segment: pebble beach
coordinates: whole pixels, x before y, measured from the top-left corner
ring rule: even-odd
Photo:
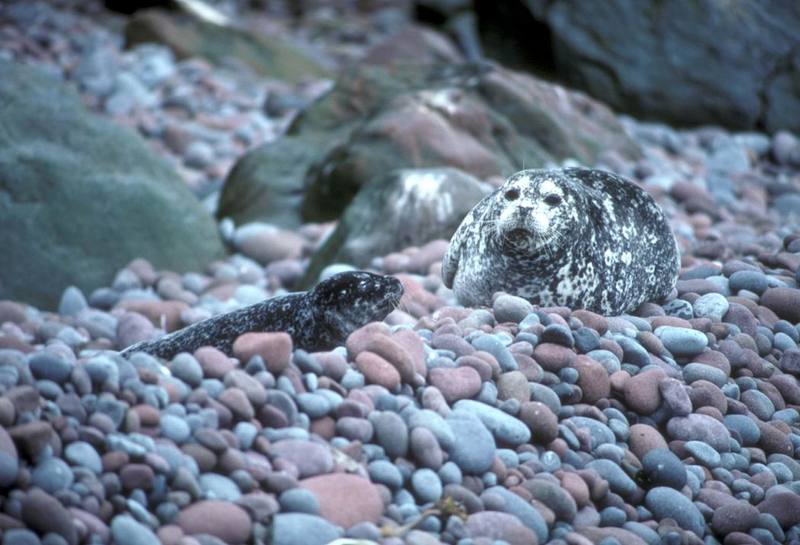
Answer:
[[[284,332],[250,332],[239,337],[229,356],[209,346],[165,360],[141,353],[123,359],[117,352],[136,342],[297,289],[313,257],[335,228],[334,222],[308,222],[296,227],[214,218],[227,253],[201,269],[165,270],[139,256],[114,273],[112,282],[89,291],[67,286],[51,310],[17,299],[0,300],[0,540],[3,545],[438,545],[741,545],[800,544],[800,139],[791,132],[739,132],[712,126],[678,128],[614,113],[614,118],[640,154],[605,153],[589,166],[609,170],[634,180],[657,200],[669,219],[682,255],[677,287],[666,302],[649,302],[622,316],[603,316],[587,310],[536,306],[514,295],[497,294],[490,308],[464,308],[441,280],[441,262],[449,241],[440,237],[388,253],[365,256],[366,267],[341,260],[323,267],[319,279],[356,267],[396,276],[406,289],[401,304],[383,320],[359,329],[332,351],[307,353]],[[298,83],[265,77],[237,64],[219,66],[199,57],[180,58],[165,45],[150,43],[124,48],[125,15],[108,11],[101,2],[12,2],[0,7],[0,60],[39,68],[75,89],[87,111],[138,133],[151,151],[171,165],[208,214],[215,214],[225,180],[244,153],[280,138],[305,108],[334,87],[332,78],[306,78]],[[299,26],[278,9],[267,29],[304,43],[330,71],[362,56],[398,23],[394,10],[377,11],[353,27],[324,32],[333,16],[322,7]],[[222,5],[234,17],[247,15],[239,2]],[[480,187],[495,188],[501,180],[485,175]],[[552,166],[578,165],[570,158]]]

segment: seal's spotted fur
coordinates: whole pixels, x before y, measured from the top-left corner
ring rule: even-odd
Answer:
[[[213,346],[229,354],[236,338],[243,333],[254,331],[284,331],[292,336],[295,347],[315,351],[331,349],[343,343],[351,332],[367,323],[385,318],[397,305],[403,293],[402,285],[396,278],[357,271],[337,274],[322,282],[309,292],[293,293],[270,299],[241,309],[204,320],[158,339],[135,344],[120,352],[126,357],[135,352],[145,352],[168,359],[180,352],[191,352],[203,346]]]
[[[491,305],[493,293],[500,291],[518,295],[543,306],[557,305],[594,310],[609,315],[620,314],[645,302],[665,298],[675,286],[679,269],[679,256],[675,238],[661,209],[645,191],[624,178],[604,171],[581,168],[560,170],[524,170],[513,175],[496,191],[479,202],[463,221],[453,237],[443,261],[444,284],[453,289],[459,301],[466,305]]]

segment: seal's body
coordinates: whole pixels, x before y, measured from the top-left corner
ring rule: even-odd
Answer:
[[[542,306],[560,305],[575,308],[583,308],[609,315],[616,315],[636,307],[645,301],[664,299],[675,286],[680,263],[676,241],[662,210],[646,192],[628,180],[604,171],[580,168],[559,170],[524,170],[513,175],[496,191],[479,202],[463,221],[453,237],[443,261],[443,278],[446,286],[451,287],[462,304],[470,306],[491,305],[493,293],[501,291],[520,296]]]
[[[237,337],[247,332],[282,331],[291,334],[295,346],[310,351],[328,350],[344,343],[349,333],[370,322],[384,319],[398,304],[404,289],[396,278],[359,271],[338,273],[309,291],[280,296],[196,323],[158,339],[137,343],[123,350],[120,354],[127,357],[136,352],[145,352],[168,359],[181,352],[191,352],[203,346],[213,346],[229,354]]]

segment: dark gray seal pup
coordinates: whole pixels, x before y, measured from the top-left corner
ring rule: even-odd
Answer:
[[[137,343],[121,351],[121,355],[127,357],[136,352],[145,352],[168,360],[181,352],[191,352],[203,346],[213,346],[230,355],[236,337],[248,332],[286,332],[291,335],[295,347],[311,351],[329,350],[344,343],[350,333],[369,322],[382,320],[398,305],[403,292],[402,284],[396,278],[359,271],[338,273],[307,292],[299,292],[277,297],[227,313],[206,319],[158,339]]]
[[[605,171],[582,168],[559,170],[525,170],[512,175],[501,187],[478,203],[459,226],[444,257],[442,273],[445,285],[453,289],[459,302],[468,306],[491,305],[493,293],[501,291],[520,296],[542,306],[557,305],[587,309],[609,315],[616,315],[632,309],[649,300],[659,300],[668,296],[675,285],[680,265],[679,253],[674,235],[663,212],[650,195],[630,181]]]

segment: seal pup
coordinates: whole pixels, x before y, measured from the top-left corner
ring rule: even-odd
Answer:
[[[533,303],[544,306],[556,305],[587,309],[608,315],[616,315],[637,307],[643,302],[666,298],[675,286],[680,266],[679,253],[675,238],[663,212],[649,194],[627,179],[601,170],[582,168],[551,170],[523,170],[509,177],[500,188],[480,201],[465,218],[452,238],[443,260],[442,276],[446,286],[453,289],[459,302],[468,306],[491,305],[493,293],[501,291],[523,297]]]
[[[349,334],[367,323],[382,320],[398,305],[403,292],[402,284],[396,278],[360,271],[349,271],[334,275],[307,292],[296,292],[277,297],[227,313],[218,315],[196,323],[157,339],[139,342],[121,351],[121,356],[128,357],[136,352],[146,352],[169,360],[180,352],[191,352],[203,346],[213,346],[230,355],[236,337],[248,332],[286,332],[290,334],[296,347],[311,351],[329,350],[343,343]]]

